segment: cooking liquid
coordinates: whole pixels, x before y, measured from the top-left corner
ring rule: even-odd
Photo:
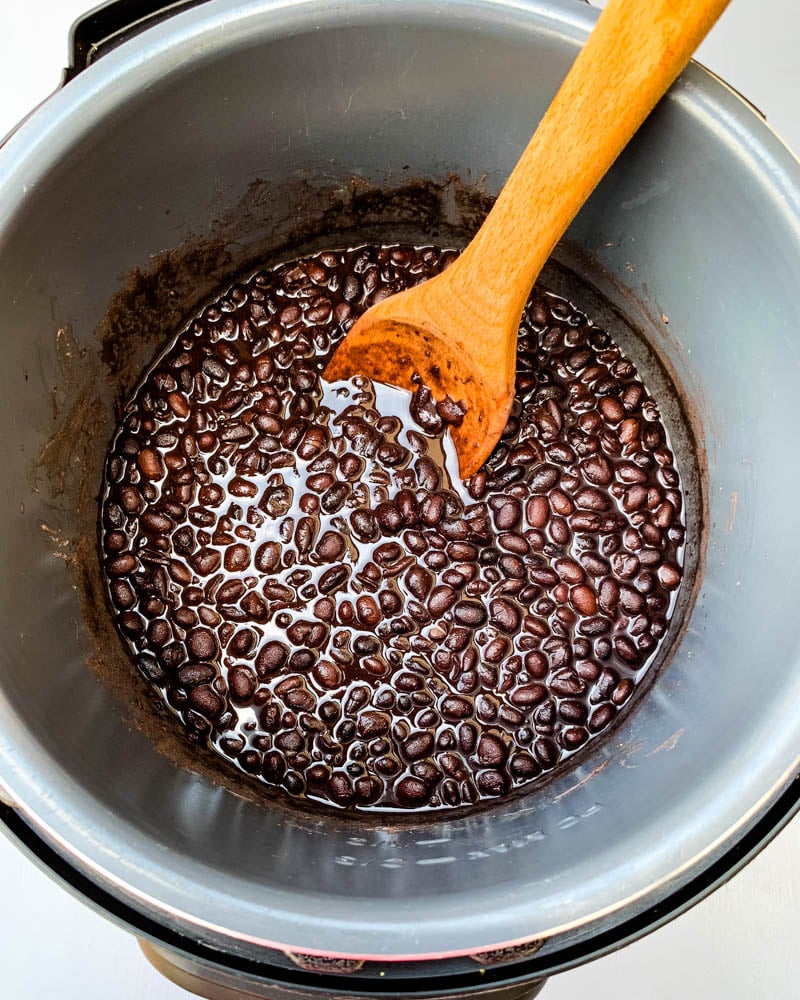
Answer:
[[[279,266],[234,286],[186,327],[154,362],[127,404],[109,452],[101,516],[101,552],[117,624],[141,671],[194,739],[208,743],[243,772],[296,796],[339,806],[385,810],[454,808],[505,795],[548,774],[611,724],[649,668],[666,633],[682,575],[684,535],[680,479],[656,403],[610,337],[564,300],[535,288],[520,328],[516,403],[503,438],[482,470],[463,484],[447,427],[459,410],[361,378],[328,384],[319,377],[337,342],[368,305],[439,272],[457,252],[395,245],[327,252]]]

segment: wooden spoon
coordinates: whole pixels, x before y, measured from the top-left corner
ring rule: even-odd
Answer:
[[[421,381],[438,401],[448,396],[467,410],[461,426],[452,429],[462,477],[466,479],[478,470],[499,440],[511,410],[514,395],[516,343],[522,313],[533,284],[556,243],[610,166],[682,69],[730,0],[610,0],[478,233],[460,257],[441,275],[374,305],[355,323],[330,360],[324,376],[331,381],[359,374],[413,391]]]

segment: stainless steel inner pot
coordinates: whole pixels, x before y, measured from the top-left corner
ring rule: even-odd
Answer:
[[[700,66],[691,65],[573,224],[555,259],[608,300],[609,316],[651,383],[669,371],[692,418],[702,475],[693,482],[699,589],[671,658],[646,696],[600,746],[537,792],[467,817],[406,824],[307,814],[258,803],[170,761],[87,664],[99,669],[96,625],[87,627],[86,601],[102,619],[104,602],[80,577],[73,541],[94,515],[101,462],[124,364],[143,363],[154,348],[147,277],[160,262],[190,260],[197,282],[175,281],[176,314],[196,304],[227,272],[279,247],[286,234],[327,226],[322,243],[336,237],[335,198],[351,216],[359,194],[424,178],[435,183],[443,227],[467,230],[459,190],[498,191],[598,14],[575,0],[349,0],[210,0],[158,24],[104,55],[49,99],[0,149],[0,425],[2,432],[0,632],[0,786],[16,817],[52,864],[95,890],[99,903],[148,935],[189,951],[204,947],[209,961],[293,964],[282,952],[345,957],[358,976],[360,962],[402,962],[408,976],[474,975],[483,952],[520,944],[499,959],[510,963],[534,952],[543,971],[615,943],[633,917],[648,912],[647,927],[664,918],[657,908],[730,851],[791,785],[800,755],[800,660],[794,596],[798,591],[796,396],[800,270],[800,167],[750,107]],[[421,201],[397,206],[397,235],[431,239]],[[129,305],[140,295],[142,326],[103,323],[110,303],[126,287]],[[579,281],[573,292],[589,311],[595,298]]]

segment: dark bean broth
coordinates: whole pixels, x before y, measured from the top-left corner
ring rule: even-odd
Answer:
[[[455,251],[395,245],[322,253],[277,267],[234,286],[190,324],[158,357],[127,404],[110,449],[102,509],[102,554],[117,624],[141,671],[195,739],[209,743],[244,772],[291,794],[335,805],[375,809],[458,808],[534,783],[607,728],[641,681],[666,632],[682,574],[684,531],[680,480],[657,404],[611,338],[564,300],[535,288],[521,325],[517,363],[517,400],[502,440],[481,472],[462,484],[446,424],[459,419],[458,406],[435,405],[423,388],[414,396],[361,379],[329,384],[319,376],[335,345],[366,306],[438,272],[456,256]]]

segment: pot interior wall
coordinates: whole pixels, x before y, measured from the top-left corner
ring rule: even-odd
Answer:
[[[786,172],[795,169],[775,141],[754,147],[740,101],[693,66],[606,180],[569,232],[559,256],[639,328],[687,395],[708,473],[707,498],[694,477],[690,502],[696,538],[706,500],[703,585],[674,655],[642,703],[591,756],[535,793],[472,816],[414,826],[304,814],[258,803],[169,761],[169,724],[155,722],[147,735],[128,721],[152,711],[108,637],[104,600],[87,565],[103,449],[113,428],[114,402],[165,332],[239,268],[326,227],[317,243],[343,242],[360,226],[422,241],[444,234],[463,241],[481,211],[471,187],[497,191],[563,76],[594,15],[577,4],[448,3],[242,4],[221,0],[175,18],[107,56],[52,99],[0,152],[0,377],[2,576],[0,584],[0,757],[4,781],[35,824],[105,885],[178,927],[183,913],[202,925],[198,938],[257,952],[259,939],[341,953],[407,955],[469,950],[551,932],[577,921],[613,922],[608,909],[666,892],[786,782],[797,757],[800,683],[793,597],[798,587],[798,537],[795,529],[797,316],[800,263],[797,202]],[[368,184],[394,188],[409,178],[432,179],[440,188],[382,208],[363,196]],[[644,364],[646,380],[660,377],[646,346],[622,323],[617,333]],[[137,711],[119,707],[120,697],[136,700]],[[88,662],[117,685],[101,684]],[[174,296],[162,296],[172,273]]]

